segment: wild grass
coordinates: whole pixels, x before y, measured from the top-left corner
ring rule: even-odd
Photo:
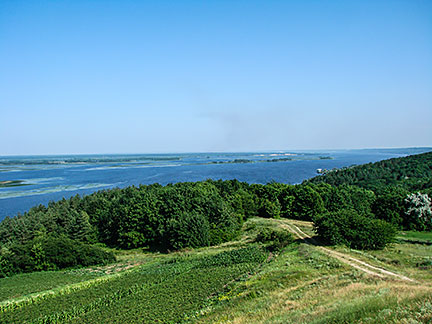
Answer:
[[[244,283],[240,284],[216,305],[206,311],[197,323],[343,323],[429,323],[431,319],[432,278],[431,271],[419,268],[417,261],[432,256],[432,251],[429,247],[415,244],[394,244],[382,251],[360,252],[340,247],[337,249],[374,265],[383,266],[399,273],[408,274],[418,282],[408,283],[390,278],[384,279],[376,278],[342,264],[326,255],[322,254],[316,247],[302,243],[298,243],[288,247],[272,262],[268,264],[257,274]],[[305,232],[313,233],[310,224],[296,221],[296,225]],[[283,219],[274,223],[284,223]]]
[[[432,263],[432,246],[424,244],[395,243],[380,251],[358,251],[340,247],[330,248],[369,263],[414,278],[415,282],[407,282],[393,278],[377,278],[355,269],[325,254],[318,248],[298,240],[282,250],[266,255],[267,262],[261,263],[263,257],[255,250],[245,251],[243,247],[258,246],[254,241],[261,228],[282,229],[286,220],[252,218],[245,223],[242,236],[238,241],[230,242],[214,247],[186,250],[168,254],[152,253],[140,250],[116,251],[118,263],[102,267],[94,267],[64,272],[41,272],[0,279],[0,295],[4,300],[29,296],[33,293],[52,293],[46,298],[36,299],[11,312],[7,311],[0,314],[0,323],[157,323],[288,323],[432,323]],[[289,220],[306,233],[313,236],[312,223]]]
[[[428,232],[426,231],[422,232],[414,231],[401,231],[397,237],[397,239],[409,241],[412,241],[420,243],[431,243],[432,245],[432,232]]]
[[[92,279],[100,275],[99,273],[70,271],[48,271],[44,272],[37,272],[25,274],[21,274],[8,278],[0,278],[0,302],[8,299],[12,299],[47,290]]]

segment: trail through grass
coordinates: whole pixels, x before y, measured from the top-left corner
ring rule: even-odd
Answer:
[[[432,321],[432,263],[428,263],[432,255],[432,245],[413,243],[396,243],[381,251],[357,251],[342,247],[324,247],[307,244],[313,242],[313,231],[311,223],[298,221],[252,218],[245,223],[243,235],[239,240],[218,246],[168,254],[151,254],[138,250],[117,252],[120,264],[62,272],[44,272],[0,279],[0,295],[3,299],[3,305],[12,302],[15,306],[0,308],[0,323],[224,323],[428,323]],[[290,230],[300,238],[280,252],[268,253],[254,241],[261,228]]]

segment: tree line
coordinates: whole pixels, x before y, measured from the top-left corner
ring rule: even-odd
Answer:
[[[431,202],[427,193],[412,193],[406,183],[380,186],[376,191],[342,182],[337,185],[325,183],[325,176],[297,185],[291,185],[279,183],[251,184],[234,180],[212,180],[171,184],[164,186],[158,184],[135,186],[99,191],[83,197],[77,196],[50,203],[46,206],[40,205],[17,217],[8,217],[0,223],[0,274],[2,267],[10,272],[31,271],[37,269],[60,268],[74,265],[107,262],[113,258],[93,245],[99,243],[115,248],[146,248],[156,251],[169,251],[215,245],[237,238],[245,220],[253,216],[272,218],[284,217],[310,221],[314,221],[316,230],[323,241],[332,244],[341,244],[364,249],[380,249],[390,242],[398,229],[421,230],[432,230]],[[52,256],[53,246],[62,242],[67,246],[74,246],[81,249],[81,254],[88,255],[88,259],[57,263]],[[89,246],[95,250],[84,252],[84,246]],[[419,160],[429,159],[432,155],[428,153]],[[65,248],[72,255],[77,253],[73,249]],[[393,167],[400,164],[393,161],[389,165]],[[373,166],[367,166],[365,170],[371,170]],[[421,183],[427,183],[422,177]],[[69,254],[64,258],[72,258]],[[420,170],[427,168],[423,165]]]
[[[339,170],[332,170],[323,175],[318,176],[308,180],[309,183],[319,183],[324,182],[336,186],[344,184],[353,185],[379,192],[386,190],[388,186],[397,186],[412,192],[417,191],[421,191],[431,196],[432,190],[432,152],[418,154],[400,158],[395,158],[372,163],[365,164]]]

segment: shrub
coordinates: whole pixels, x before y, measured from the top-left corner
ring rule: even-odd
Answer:
[[[8,253],[1,257],[2,268],[7,270],[8,274],[45,270],[53,270],[73,267],[86,266],[109,263],[115,261],[114,255],[98,247],[93,246],[61,236],[57,237],[53,236],[46,236],[48,237],[36,238],[25,244],[14,244],[8,249]],[[7,273],[3,269],[2,272]]]
[[[376,218],[381,219],[390,223],[397,227],[401,227],[403,222],[403,218],[406,208],[405,198],[407,197],[408,191],[402,188],[396,187],[388,187],[381,191],[376,200],[372,206],[372,211]]]
[[[316,218],[314,224],[315,230],[323,241],[333,245],[341,244],[352,248],[361,249],[380,249],[384,248],[386,244],[391,243],[396,233],[396,229],[390,224],[382,220],[375,219],[360,215],[356,212],[352,210],[342,210],[337,212],[330,212],[323,214]]]
[[[421,194],[420,192],[408,195],[405,200],[408,208],[404,216],[404,227],[408,229],[413,229],[422,231],[426,230],[428,231],[432,230],[432,204],[431,200],[427,194]]]
[[[256,242],[267,244],[267,248],[271,251],[279,251],[294,241],[292,234],[282,229],[262,228],[258,233],[256,238]]]
[[[286,216],[307,221],[312,221],[314,217],[325,211],[324,210],[324,205],[323,201],[321,197],[311,186],[305,185],[297,185],[292,188],[292,194],[294,198],[292,208],[292,214]]]
[[[12,264],[11,264],[9,259],[7,256],[7,252],[3,251],[3,249],[0,249],[0,278],[6,277],[12,275],[14,272]]]
[[[195,213],[184,213],[169,220],[169,224],[168,224],[166,248],[170,250],[176,250],[188,247],[195,248],[209,245],[209,224],[207,219],[203,215]]]
[[[269,218],[280,218],[281,209],[280,205],[278,201],[271,201],[267,199],[261,199],[260,204],[260,206],[258,210],[258,214],[260,217]]]

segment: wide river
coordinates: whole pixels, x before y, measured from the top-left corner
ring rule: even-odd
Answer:
[[[0,220],[7,216],[13,216],[26,211],[33,206],[40,204],[46,204],[50,201],[70,197],[77,194],[84,195],[99,190],[133,185],[157,183],[164,184],[188,181],[198,181],[208,179],[236,179],[250,183],[266,183],[273,181],[291,184],[296,184],[317,175],[317,169],[329,169],[345,167],[428,151],[432,149],[378,149],[374,150],[357,150],[301,152],[284,151],[259,153],[210,153],[118,155],[77,155],[55,156],[0,156]]]

